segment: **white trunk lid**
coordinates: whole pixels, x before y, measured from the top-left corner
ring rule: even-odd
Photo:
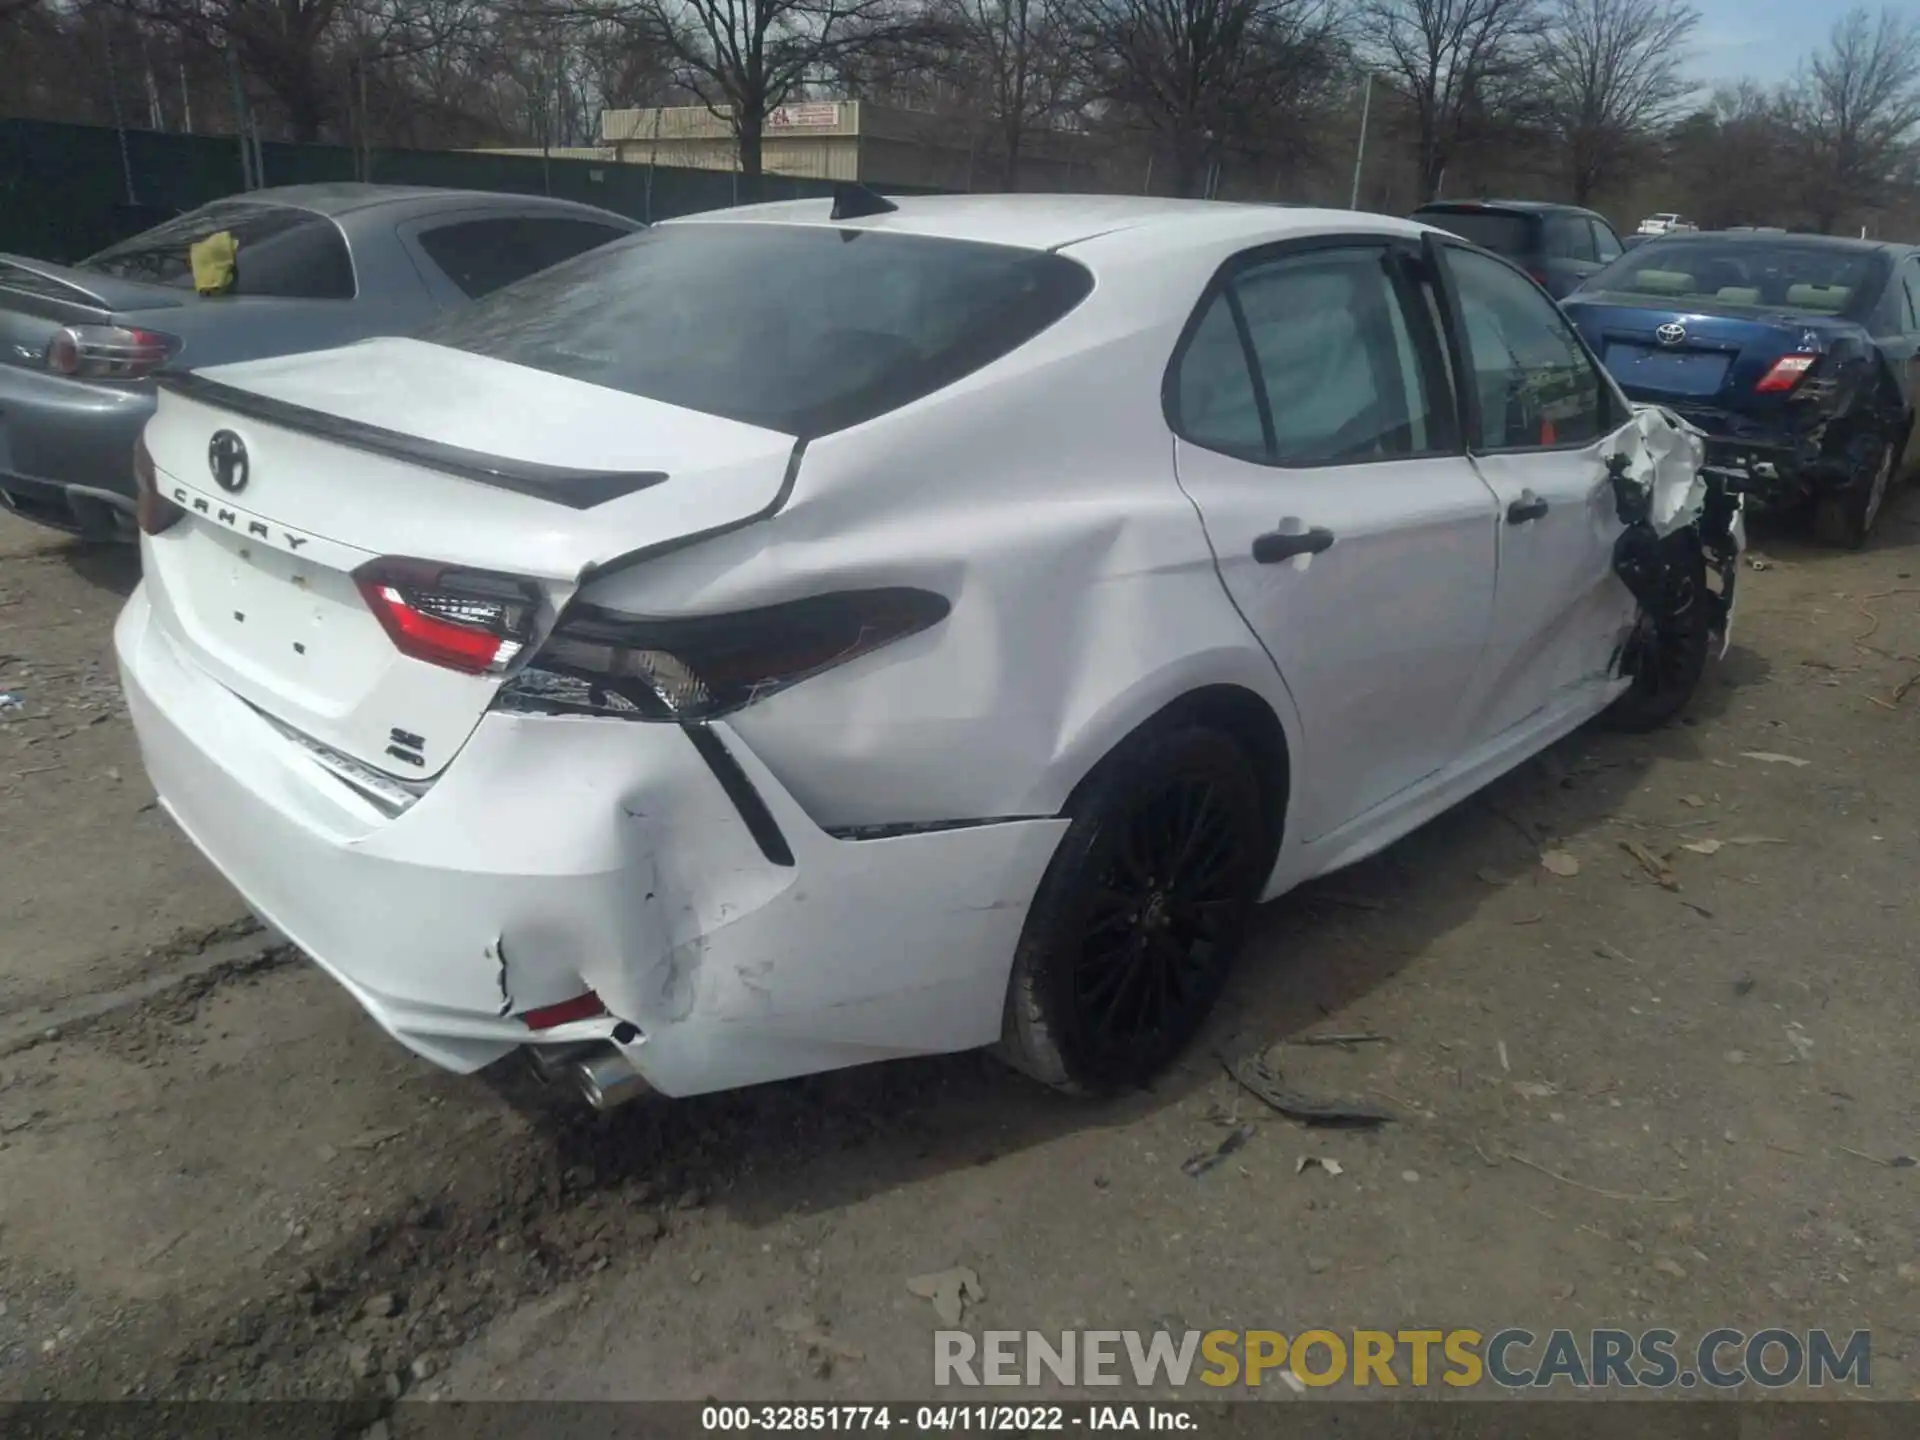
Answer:
[[[163,395],[146,435],[162,494],[187,508],[189,517],[145,542],[150,598],[175,638],[211,673],[250,703],[306,736],[386,772],[414,779],[432,777],[456,754],[498,689],[498,677],[463,673],[402,655],[360,593],[351,573],[375,557],[405,557],[534,580],[551,611],[569,600],[583,572],[638,550],[746,522],[778,505],[794,451],[792,437],[488,358],[392,338],[315,354],[208,369]],[[218,432],[233,433],[245,448],[244,484],[232,491],[216,482],[210,449]]]

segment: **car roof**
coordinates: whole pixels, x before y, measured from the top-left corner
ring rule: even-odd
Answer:
[[[330,182],[265,188],[222,197],[233,202],[291,206],[335,218],[379,206],[404,205],[433,208],[449,204],[484,207],[494,205],[537,206],[592,211],[598,207],[538,195],[423,186],[391,185],[354,182]]]
[[[1604,219],[1598,213],[1580,206],[1555,202],[1485,198],[1487,199],[1435,200],[1419,207],[1414,214],[1431,211],[1453,212],[1489,210],[1531,214],[1562,213]]]
[[[1699,231],[1649,238],[1665,245],[1681,246],[1715,242],[1736,244],[1813,246],[1863,253],[1882,253],[1898,258],[1914,252],[1916,247],[1901,243],[1820,234],[1798,233],[1775,229]]]
[[[1389,216],[1303,207],[1128,196],[1020,193],[890,197],[895,210],[834,221],[831,200],[823,198],[778,202],[686,215],[665,224],[716,223],[810,225],[912,234],[1052,251],[1116,232],[1163,226],[1195,241],[1253,233],[1308,234],[1330,230],[1417,236],[1425,227]]]

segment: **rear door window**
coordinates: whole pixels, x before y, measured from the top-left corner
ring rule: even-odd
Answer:
[[[194,287],[190,253],[192,245],[224,231],[236,241],[235,282],[231,294],[314,299],[352,299],[356,292],[355,274],[346,241],[332,220],[315,212],[288,206],[226,200],[192,211],[96,254],[78,265],[81,270],[189,290]]]
[[[1515,257],[1531,254],[1535,248],[1535,217],[1500,211],[1436,209],[1416,212],[1414,218],[1442,229],[1499,254]]]
[[[1269,452],[1262,412],[1248,358],[1234,315],[1235,304],[1229,290],[1222,290],[1214,299],[1191,334],[1176,373],[1172,399],[1177,413],[1176,428],[1191,441],[1207,448],[1251,459],[1266,460]]]
[[[1553,214],[1545,217],[1543,226],[1545,253],[1551,258],[1590,262],[1596,259],[1593,235],[1590,226],[1584,217],[1565,214]]]
[[[1094,284],[1086,268],[1058,254],[1022,248],[831,226],[697,221],[664,225],[642,232],[626,243],[595,250],[436,319],[419,338],[796,436],[822,435],[876,417],[953,383],[1029,341],[1081,302]]]
[[[1620,256],[1623,252],[1622,244],[1612,228],[1601,220],[1589,220],[1592,231],[1596,259],[1601,263],[1609,263]]]
[[[612,226],[573,218],[520,216],[502,216],[453,222],[418,232],[417,243],[431,261],[469,298],[479,297],[629,233]]]
[[[1177,413],[1170,417],[1177,432],[1198,445],[1290,467],[1341,465],[1435,453],[1452,447],[1450,429],[1431,403],[1439,385],[1422,360],[1407,306],[1385,251],[1369,246],[1306,252],[1255,263],[1238,272],[1219,292],[1178,358],[1173,392]],[[1236,306],[1245,322],[1244,346],[1232,316]]]
[[[1512,267],[1473,251],[1449,247],[1446,253],[1459,301],[1470,375],[1478,401],[1479,423],[1478,450],[1577,447],[1591,443],[1605,433],[1610,413],[1608,393],[1594,365],[1559,309]]]

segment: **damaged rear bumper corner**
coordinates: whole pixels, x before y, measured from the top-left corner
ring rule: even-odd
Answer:
[[[676,727],[609,720],[489,714],[439,781],[398,817],[380,813],[177,651],[138,590],[115,631],[124,684],[148,769],[167,810],[267,923],[299,945],[400,1042],[445,1068],[469,1072],[524,1044],[613,1043],[651,1088],[670,1096],[728,1088],[884,1058],[973,1048],[998,1038],[1009,968],[1029,901],[1067,824],[1059,819],[1017,820],[866,839],[838,839],[819,829],[734,734],[713,727],[792,851],[791,865],[771,860],[705,758]],[[609,1013],[533,1034],[516,1016],[590,990]]]

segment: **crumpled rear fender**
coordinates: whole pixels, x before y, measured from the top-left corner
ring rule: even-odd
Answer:
[[[1717,650],[1723,654],[1728,643],[1739,556],[1745,545],[1744,494],[1723,475],[1705,468],[1705,435],[1675,413],[1653,406],[1638,406],[1626,446],[1608,461],[1618,517],[1624,528],[1614,547],[1614,570],[1647,615],[1670,616],[1703,599],[1712,609],[1712,633]],[[1695,577],[1701,560],[1719,577],[1719,589],[1700,594]]]

